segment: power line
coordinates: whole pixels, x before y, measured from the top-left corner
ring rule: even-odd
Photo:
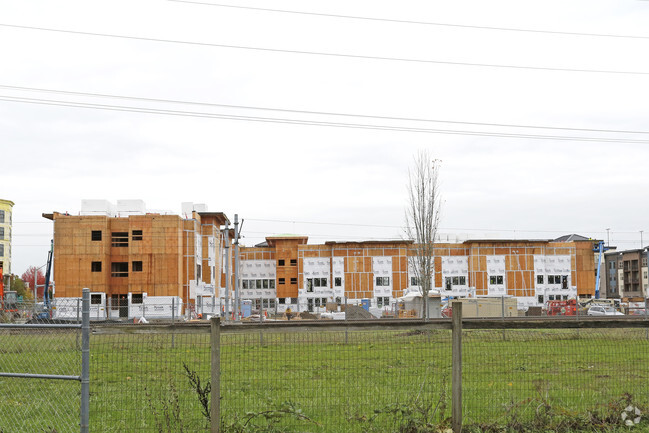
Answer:
[[[438,230],[447,231],[468,231],[491,232],[530,233],[575,233],[579,232],[590,233],[606,233],[606,229],[587,229],[583,228],[575,229],[534,229],[528,228],[524,229],[510,228],[499,228],[439,227]],[[283,223],[290,224],[318,225],[371,228],[403,229],[404,225],[391,225],[369,224],[338,222],[299,220],[265,219],[263,218],[246,218],[246,221],[255,222]],[[13,224],[51,224],[54,222],[49,221],[14,221]],[[611,230],[611,233],[620,234],[638,234],[640,230]],[[14,233],[14,236],[51,236],[51,233],[37,234],[26,234],[18,235]],[[153,237],[157,236],[155,228],[152,234]],[[83,215],[70,215],[74,217],[85,216]],[[75,234],[75,236],[86,236],[82,234]],[[251,233],[249,230],[245,232]]]
[[[515,65],[460,62],[381,56],[376,56],[310,51],[255,47],[251,46],[220,44],[200,42],[185,41],[157,38],[142,37],[79,31],[68,30],[0,23],[0,26],[13,28],[53,32],[102,37],[107,37],[134,40],[191,45],[257,51],[320,56],[344,58],[353,58],[367,60],[374,60],[443,65],[498,68],[520,70],[534,70],[560,72],[574,72],[631,75],[649,75],[649,72],[637,71],[627,71],[592,69],[543,67]]]
[[[213,107],[242,109],[311,115],[332,116],[348,117],[370,119],[402,121],[457,124],[462,125],[520,128],[557,130],[591,132],[619,133],[632,134],[649,134],[649,131],[620,130],[550,126],[511,124],[480,122],[458,121],[433,119],[387,116],[333,112],[314,111],[279,108],[212,103],[170,99],[150,98],[98,93],[67,91],[55,89],[51,89],[5,85],[0,84],[0,88],[16,90],[71,95],[119,99],[160,103],[167,103]]]
[[[442,129],[418,128],[398,126],[319,121],[281,118],[271,118],[184,111],[110,105],[30,98],[4,96],[0,95],[0,100],[10,102],[28,103],[42,105],[98,109],[111,111],[128,112],[201,118],[207,118],[268,123],[290,124],[294,125],[331,127],[357,129],[390,131],[396,132],[430,133],[437,134],[493,137],[544,140],[571,141],[649,144],[649,140],[628,139],[599,137],[561,136],[531,134],[501,133],[482,131],[466,131]]]
[[[412,24],[430,26],[436,26],[473,29],[515,32],[522,32],[546,34],[577,36],[602,37],[640,39],[649,39],[649,36],[635,35],[627,35],[600,33],[574,32],[530,29],[473,25],[407,20],[373,17],[339,14],[335,14],[279,9],[264,8],[247,6],[220,4],[207,2],[184,0],[167,0],[172,2],[205,5],[218,7],[279,13],[305,15],[358,20],[386,22],[404,24]]]

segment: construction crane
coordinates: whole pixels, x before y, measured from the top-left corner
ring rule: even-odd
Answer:
[[[592,247],[594,252],[599,252],[598,262],[597,267],[596,282],[595,295],[595,299],[600,299],[600,273],[603,253],[608,251],[609,247],[604,245],[604,241],[600,241]]]

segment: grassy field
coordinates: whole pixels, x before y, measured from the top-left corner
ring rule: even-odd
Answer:
[[[224,431],[287,431],[312,432],[423,431],[426,424],[444,425],[450,415],[451,361],[450,331],[396,331],[312,332],[227,332],[221,337],[221,406]],[[609,428],[630,404],[649,416],[649,343],[644,330],[603,330],[465,331],[463,350],[463,412],[470,429],[488,431],[492,426],[518,428],[539,426],[539,431],[577,430],[581,426]],[[119,335],[96,335],[91,338],[91,432],[184,432],[207,431],[207,424],[196,388],[190,384],[185,366],[201,379],[201,388],[210,380],[209,334],[158,335]],[[0,378],[0,432],[65,432],[78,430],[79,384],[71,382]],[[76,334],[1,335],[0,371],[19,371],[59,374],[78,374],[80,362]],[[634,431],[647,431],[647,418]]]

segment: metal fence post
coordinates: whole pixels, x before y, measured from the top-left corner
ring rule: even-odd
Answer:
[[[172,314],[171,319],[172,323],[172,327],[175,326],[175,313],[176,309],[175,304],[175,298],[172,298]],[[172,349],[175,348],[175,333],[172,333],[171,340],[171,345]]]
[[[211,433],[220,433],[220,317],[211,317],[211,335],[210,339],[211,351],[211,391],[210,395],[211,399],[210,404],[210,429]]]
[[[502,308],[501,306],[502,318],[503,322],[505,319],[505,298],[503,295],[501,298],[501,302]],[[504,327],[502,331],[502,336],[504,342],[506,340],[505,329]]]
[[[452,416],[451,425],[454,433],[460,433],[462,429],[462,302],[453,302],[452,305],[452,398]]]
[[[82,354],[81,377],[81,386],[80,429],[81,433],[89,433],[89,389],[90,367],[90,289],[84,288],[82,291]]]

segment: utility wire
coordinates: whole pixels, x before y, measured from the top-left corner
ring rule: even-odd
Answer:
[[[386,22],[404,24],[409,24],[475,29],[514,32],[522,32],[561,35],[578,36],[601,37],[638,39],[649,39],[649,36],[635,35],[626,35],[602,33],[594,33],[542,30],[532,29],[473,25],[432,22],[412,20],[406,20],[340,14],[334,14],[280,9],[276,9],[226,4],[220,4],[207,2],[184,0],[166,0],[172,2],[205,5],[217,7],[280,13],[338,18],[358,20]]]
[[[589,233],[606,233],[606,229],[587,229],[583,228],[577,229],[555,229],[551,230],[545,229],[518,229],[488,228],[448,227],[439,227],[439,230],[448,231],[469,231],[492,232],[532,233],[576,233],[580,232]],[[403,229],[404,225],[389,225],[333,222],[302,220],[290,220],[259,218],[246,218],[247,221],[256,222],[284,223],[295,224],[315,225],[338,226],[369,228]],[[13,224],[53,224],[54,221],[46,220],[44,221],[13,221]],[[624,230],[611,230],[610,233],[623,234],[638,234],[639,230],[626,231]],[[84,215],[69,215],[73,217],[78,217]],[[51,233],[42,234],[51,236]],[[157,236],[154,231],[152,236]],[[38,236],[41,234],[32,234]],[[87,235],[78,235],[82,237]],[[174,214],[167,214],[173,216]]]
[[[0,101],[25,103],[54,106],[62,106],[66,107],[99,109],[104,110],[178,116],[200,118],[207,118],[246,121],[313,126],[317,126],[401,132],[428,133],[438,134],[476,136],[544,140],[571,141],[600,142],[623,143],[649,144],[649,140],[626,139],[601,137],[559,136],[531,134],[501,133],[481,131],[467,131],[396,126],[317,121],[282,118],[271,118],[218,114],[211,113],[182,111],[111,105],[28,98],[5,96],[0,95]]]
[[[459,121],[404,117],[386,116],[333,112],[314,111],[278,108],[238,105],[211,103],[169,99],[149,98],[98,93],[66,91],[62,90],[29,87],[5,85],[0,84],[0,88],[15,90],[49,93],[79,96],[108,98],[159,103],[167,103],[213,107],[242,109],[277,112],[326,116],[335,116],[370,119],[403,121],[437,123],[443,123],[465,125],[499,127],[557,130],[591,132],[619,133],[632,134],[649,134],[649,131],[603,129],[547,126],[477,122]]]
[[[203,46],[269,52],[308,55],[369,60],[391,61],[428,64],[438,64],[456,66],[485,67],[521,70],[533,70],[563,72],[573,72],[630,75],[649,75],[649,72],[639,71],[628,71],[593,69],[543,67],[515,65],[444,61],[436,60],[363,55],[311,51],[256,47],[250,46],[220,44],[200,42],[185,41],[157,38],[140,37],[92,32],[78,31],[0,23],[3,27],[63,33],[90,36],[118,38],[132,40],[139,40],[151,42],[157,42]]]

